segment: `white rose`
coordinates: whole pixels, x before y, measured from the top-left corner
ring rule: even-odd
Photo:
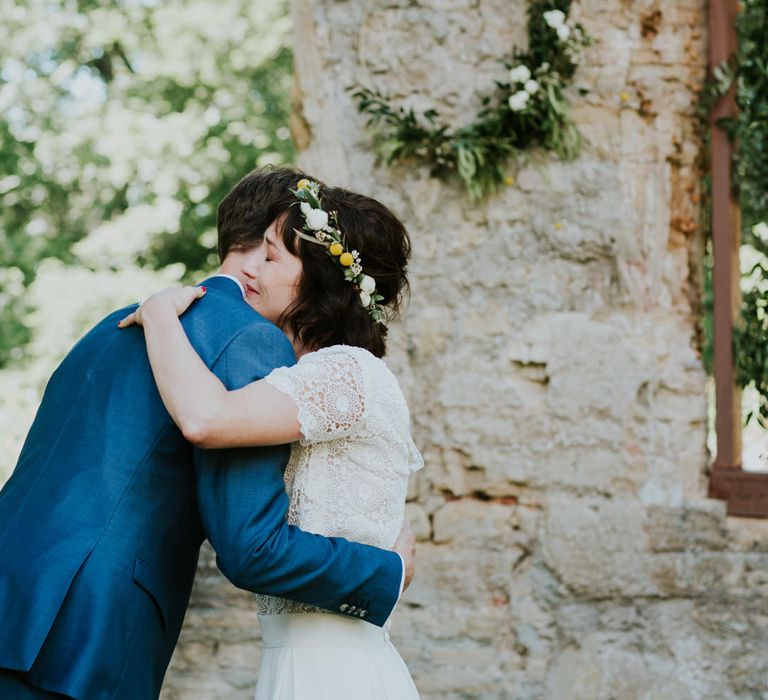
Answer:
[[[510,96],[508,103],[511,110],[516,111],[520,111],[524,109],[527,103],[530,98],[530,94],[524,90],[516,93]]]
[[[361,291],[371,295],[375,290],[376,285],[374,279],[368,275],[364,275],[359,284]]]
[[[535,80],[532,79],[525,82],[524,87],[525,91],[531,95],[535,94],[539,89],[539,83]]]
[[[516,83],[523,83],[531,78],[531,73],[527,66],[521,64],[510,70],[509,77],[511,82]]]
[[[560,28],[558,27],[563,26],[566,18],[565,14],[560,10],[555,9],[555,10],[548,11],[543,14],[543,17],[547,25],[555,29]]]
[[[752,233],[757,237],[764,241],[768,242],[768,223],[764,222],[760,222],[752,227]]]
[[[556,29],[558,37],[561,41],[566,41],[569,37],[571,32],[570,28],[567,24],[563,24]]]
[[[370,294],[367,293],[363,291],[360,292],[360,297],[362,305],[365,308],[369,307],[371,303],[372,298],[371,298]]]
[[[310,229],[317,230],[323,229],[328,224],[328,215],[325,211],[318,209],[311,209],[305,214],[306,222]]]
[[[312,208],[310,204],[306,202],[301,202],[300,205],[300,209],[302,213],[306,216],[311,210],[312,212]]]

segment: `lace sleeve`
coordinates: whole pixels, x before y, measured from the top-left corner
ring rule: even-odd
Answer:
[[[365,411],[365,400],[363,388],[363,373],[359,362],[352,354],[341,351],[320,351],[306,354],[295,366],[276,368],[266,377],[266,381],[292,398],[297,406],[303,445],[335,439],[353,434],[361,424]]]

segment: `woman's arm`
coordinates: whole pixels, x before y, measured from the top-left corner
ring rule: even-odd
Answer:
[[[204,288],[186,287],[165,290],[147,299],[138,310],[119,323],[121,329],[136,322],[144,327],[148,356],[155,380],[165,407],[187,440],[202,448],[221,448],[281,444],[301,439],[297,405],[289,396],[262,380],[250,384],[239,390],[229,391],[205,365],[189,341],[178,318],[194,300],[204,295]]]

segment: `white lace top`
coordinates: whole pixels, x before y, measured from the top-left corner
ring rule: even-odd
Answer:
[[[382,360],[361,348],[337,345],[304,355],[295,366],[275,369],[265,380],[291,397],[297,406],[303,440],[293,444],[284,479],[290,499],[288,522],[313,533],[344,538],[389,549],[395,542],[402,526],[409,473],[423,467],[423,460],[410,435],[408,408],[397,380]],[[257,595],[259,614],[298,612],[326,612],[305,604],[274,597]]]

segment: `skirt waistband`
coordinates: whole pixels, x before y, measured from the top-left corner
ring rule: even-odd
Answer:
[[[370,623],[333,614],[313,613],[285,613],[270,615],[260,615],[259,618],[264,648],[305,646],[318,647],[349,647],[359,649],[381,649],[387,645],[390,636],[385,630]]]

